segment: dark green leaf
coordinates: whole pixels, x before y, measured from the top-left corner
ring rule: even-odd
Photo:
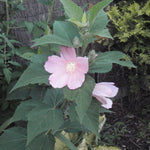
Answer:
[[[54,150],[55,139],[53,135],[49,134],[41,133],[43,134],[39,135],[33,139],[33,141],[28,145],[26,150]]]
[[[28,101],[22,102],[21,103],[17,108],[12,118],[13,123],[15,121],[17,121],[22,120],[27,121],[27,116],[30,111],[34,108],[40,105],[41,103],[37,101],[29,100]]]
[[[47,90],[44,97],[44,101],[42,101],[46,104],[50,105],[51,109],[52,108],[56,107],[62,103],[64,99],[64,95],[63,94],[62,89],[47,89]]]
[[[49,130],[55,130],[59,128],[64,122],[63,118],[62,111],[58,109],[51,109],[48,105],[44,105],[44,104],[32,110],[28,115],[28,126],[27,130],[28,134],[27,143],[28,145],[35,137],[43,132],[47,132]]]
[[[88,109],[88,110],[83,119],[83,123],[81,124],[85,125],[83,126],[98,136],[98,132],[99,120],[99,109],[100,105],[99,101],[95,100],[92,100],[92,102],[89,108]]]
[[[71,100],[75,100],[76,104],[77,104],[76,109],[78,115],[80,119],[80,122],[82,122],[84,116],[91,102],[92,98],[92,92],[94,88],[95,84],[95,83],[94,79],[89,76],[87,76],[82,87],[79,88],[75,90],[71,90],[67,88],[64,88],[64,95],[66,99]]]
[[[132,67],[136,68],[135,67],[131,61],[130,61],[124,53],[117,51],[111,51],[109,52],[99,53],[97,57],[96,58],[95,62],[90,66],[90,68],[89,72],[92,73],[104,73],[109,72],[112,68],[112,64],[114,63],[122,65],[123,66]]]
[[[16,84],[11,91],[11,92],[18,88],[31,84],[45,84],[49,85],[48,80],[49,75],[44,69],[43,59],[40,59],[39,57],[35,56],[35,58],[38,58],[41,60],[36,60],[36,62],[35,63],[31,63],[31,65],[27,68],[19,79]],[[31,60],[33,61],[32,58]]]
[[[3,150],[26,150],[25,146],[26,144],[26,129],[19,127],[15,127],[13,128],[8,129],[1,135],[0,140],[0,149]]]
[[[8,91],[7,98],[5,99],[10,100],[25,100],[30,98],[31,96],[33,100],[41,100],[43,95],[42,93],[44,92],[44,87],[30,86],[24,86],[26,87],[22,87],[10,93]]]
[[[8,68],[4,68],[3,71],[5,78],[8,84],[9,82],[10,84],[11,78],[11,74],[12,74],[10,70]]]

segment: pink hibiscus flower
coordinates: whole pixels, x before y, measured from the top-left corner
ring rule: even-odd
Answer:
[[[116,96],[118,92],[118,88],[116,86],[115,87],[113,82],[99,82],[101,83],[97,83],[92,93],[93,96],[99,100],[97,101],[100,101],[101,102],[103,107],[107,109],[112,108],[112,104],[113,104],[112,100],[106,97],[111,97],[109,98]]]
[[[81,87],[85,79],[85,75],[88,71],[88,58],[86,57],[76,57],[76,53],[74,48],[67,47],[63,46],[61,46],[60,49],[60,57],[59,57],[55,55],[49,56],[48,59],[45,64],[44,67],[47,72],[52,73],[49,78],[49,82],[52,87],[57,88],[61,88],[67,85],[69,89],[75,89]]]

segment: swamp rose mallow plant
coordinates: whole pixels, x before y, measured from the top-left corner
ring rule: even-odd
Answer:
[[[103,107],[107,109],[112,108],[112,100],[108,98],[111,98],[117,95],[118,91],[118,87],[114,86],[114,83],[112,82],[101,82],[96,84],[94,89],[92,93],[93,97],[94,97],[99,101],[101,102]]]
[[[49,56],[48,59],[45,64],[44,67],[47,72],[51,73],[51,75],[49,77],[49,82],[52,87],[57,88],[61,88],[67,85],[69,89],[76,89],[82,86],[83,83],[85,79],[85,75],[88,71],[89,67],[88,62],[88,58],[86,57],[77,57],[76,54],[75,49],[70,47],[61,46],[60,49],[60,57],[55,55]]]

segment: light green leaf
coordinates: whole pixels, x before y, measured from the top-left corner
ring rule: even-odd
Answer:
[[[26,150],[25,146],[26,144],[26,129],[19,127],[13,127],[15,128],[11,128],[6,130],[5,131],[0,137],[0,149],[3,150]]]
[[[49,105],[49,107],[54,108],[58,106],[62,103],[64,99],[64,95],[63,94],[62,89],[47,89],[46,93],[45,94],[43,102],[44,102],[44,103]]]
[[[73,40],[75,36],[79,37],[79,35],[77,27],[73,25],[73,24],[69,22],[59,21],[55,21],[53,28],[54,28],[54,34],[46,35],[38,39],[36,39],[34,40],[35,44],[32,46],[35,46],[47,44],[55,44],[62,45],[70,47],[73,47]]]
[[[89,32],[92,34],[97,35],[103,37],[105,37],[112,38],[110,34],[109,33],[108,29],[106,29],[106,26],[108,22],[108,19],[106,13],[102,10],[101,10],[98,15],[97,15],[95,20],[94,20],[90,26]]]
[[[112,0],[104,0],[100,2],[93,6],[89,11],[89,23],[91,24],[96,18],[96,17],[102,9],[106,7],[108,4],[112,2]]]
[[[68,18],[75,19],[77,21],[81,22],[83,14],[83,10],[73,2],[70,0],[60,0],[64,7],[65,11],[65,13],[70,17]]]
[[[30,33],[32,32],[34,26],[32,22],[25,21],[25,24],[27,28]]]
[[[55,130],[59,128],[64,122],[63,118],[62,111],[58,109],[52,109],[47,105],[44,104],[38,107],[37,107],[31,111],[28,115],[28,121],[27,134],[28,132],[27,140],[27,144],[28,144],[37,136],[43,132],[47,132],[49,130]]]
[[[64,143],[69,149],[73,150],[77,150],[77,148],[66,138],[63,134],[59,133],[55,135],[57,136],[56,137]]]
[[[105,73],[111,71],[112,67],[113,62],[114,63],[122,65],[123,66],[132,67],[136,68],[135,67],[132,62],[128,59],[127,60],[127,56],[123,53],[118,51],[111,51],[109,52],[99,53],[95,60],[95,61],[90,67],[90,68],[89,72],[92,73]]]
[[[75,100],[76,104],[77,104],[76,106],[76,110],[79,117],[81,124],[83,119],[83,118],[91,102],[92,98],[92,92],[94,88],[95,84],[94,79],[89,76],[87,76],[82,87],[79,88],[75,90],[71,90],[67,88],[64,88],[64,95],[66,99],[71,100]]]
[[[33,139],[33,141],[28,145],[26,150],[54,150],[55,139],[53,135],[49,134],[41,133],[43,134],[39,135]]]

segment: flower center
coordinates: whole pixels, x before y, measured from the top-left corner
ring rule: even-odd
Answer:
[[[73,62],[69,62],[66,67],[67,72],[71,72],[70,73],[74,71],[75,71],[76,68],[76,64]]]

